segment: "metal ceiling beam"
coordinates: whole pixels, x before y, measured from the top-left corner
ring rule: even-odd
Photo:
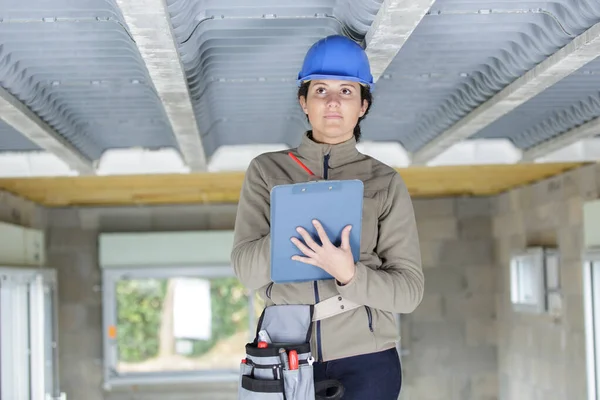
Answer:
[[[366,52],[370,61],[373,77],[376,82],[395,57],[400,49],[429,10],[435,0],[384,0],[375,19],[365,37],[366,48]]]
[[[169,119],[184,160],[192,171],[206,171],[207,167],[206,157],[188,89],[185,73],[178,54],[170,23],[167,9],[163,0],[116,0],[119,6],[132,36],[136,42]]]
[[[490,99],[479,106],[444,132],[433,139],[413,154],[413,165],[423,165],[456,143],[468,138],[527,101],[539,94],[597,57],[600,52],[600,22],[579,36],[499,92]]]
[[[15,97],[4,88],[0,87],[0,118],[38,146],[53,154],[68,165],[69,167],[83,175],[89,175],[94,174],[94,169],[93,162],[71,144],[62,137],[50,126],[46,123]]]
[[[600,134],[600,118],[595,118],[584,124],[570,130],[532,147],[523,152],[521,162],[529,162],[549,154],[560,149],[570,145],[582,139],[590,138]]]

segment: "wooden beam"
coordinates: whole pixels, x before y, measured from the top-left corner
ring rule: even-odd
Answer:
[[[237,203],[244,176],[243,172],[235,173],[211,173],[117,176],[92,176],[0,179],[0,190],[4,190],[49,207],[82,206],[115,206],[138,205],[183,204],[212,204]],[[541,164],[472,165],[466,166],[413,167],[398,169],[404,180],[413,198],[460,196],[485,196],[498,194],[507,190],[547,178],[584,165],[584,163],[549,163]]]

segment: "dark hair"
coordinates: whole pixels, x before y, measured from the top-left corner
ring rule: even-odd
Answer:
[[[367,115],[372,105],[373,101],[373,97],[369,87],[360,84],[361,92],[361,103],[366,100],[368,103],[367,109],[365,113],[362,117],[359,117],[358,121],[354,129],[354,135],[356,142],[360,141],[361,134],[360,123]],[[310,81],[301,84],[299,88],[297,94],[299,100],[302,97],[307,98],[310,82]],[[313,138],[312,137],[312,131],[309,131],[309,137]],[[307,119],[308,121],[308,114]]]

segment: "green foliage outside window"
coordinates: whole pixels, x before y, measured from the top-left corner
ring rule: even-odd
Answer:
[[[146,279],[148,280],[124,280],[117,283],[116,294],[118,315],[117,322],[117,338],[119,346],[119,357],[121,361],[130,362],[142,361],[157,356],[159,347],[159,332],[161,320],[163,302],[165,297],[167,284],[167,280]]]
[[[143,280],[123,280],[118,283],[116,288],[117,306],[117,326],[119,359],[123,362],[141,362],[158,356],[160,348],[160,338],[161,324],[165,313],[173,310],[163,310],[163,305],[168,294],[168,280],[152,279]],[[198,357],[208,352],[221,340],[248,329],[248,291],[241,286],[237,278],[226,278],[212,279],[210,292],[212,316],[212,334],[210,340],[193,342],[192,353],[187,357]],[[170,349],[173,353],[176,349]]]
[[[199,356],[209,351],[220,340],[229,337],[238,332],[248,330],[248,293],[239,282],[236,278],[224,278],[211,281],[212,326],[212,332],[211,339],[207,341],[195,341],[193,347],[193,353],[189,356]]]

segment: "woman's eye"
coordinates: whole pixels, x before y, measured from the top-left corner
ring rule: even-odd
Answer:
[[[323,88],[317,88],[316,91],[316,93],[321,94],[325,93],[325,89]]]
[[[353,92],[349,89],[343,89],[342,92],[344,94],[349,95]]]

